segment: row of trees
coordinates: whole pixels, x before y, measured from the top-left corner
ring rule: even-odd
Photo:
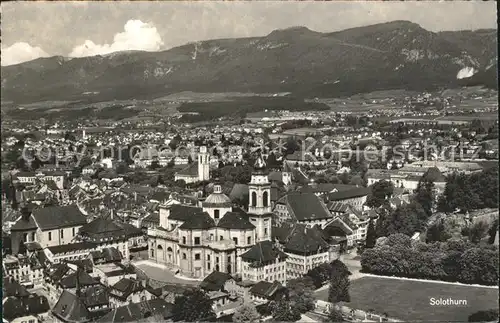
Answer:
[[[449,240],[445,242],[422,243],[418,242],[413,244],[409,236],[399,233],[388,236],[385,243],[364,251],[361,256],[362,271],[380,275],[437,280],[454,281],[470,284],[496,285],[498,281],[499,260],[497,256],[498,252],[498,246],[491,245],[481,246],[476,245],[466,240]]]
[[[453,174],[448,176],[446,186],[443,194],[440,198],[438,204],[438,210],[444,212],[452,212],[458,209],[464,212],[476,209],[487,208],[498,208],[498,164],[496,166],[478,173],[468,174]]]

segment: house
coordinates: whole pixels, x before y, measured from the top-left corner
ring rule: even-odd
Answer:
[[[8,323],[19,323],[23,322],[38,323],[47,320],[48,314],[50,310],[50,306],[46,297],[33,294],[29,294],[28,296],[22,297],[16,297],[10,296],[3,299],[3,310],[2,312],[3,322]]]
[[[331,220],[332,216],[328,210],[328,209],[322,200],[312,192],[307,193],[301,192],[292,192],[279,199],[276,203],[274,210],[274,214],[278,217],[278,221],[281,222],[290,221],[308,225],[312,227],[317,224],[321,225]]]
[[[149,300],[154,296],[149,292],[145,280],[139,280],[131,278],[123,278],[113,285],[109,287],[110,300],[114,307],[117,307],[127,305],[130,303],[134,303],[143,302]]]
[[[172,322],[172,314],[173,304],[161,299],[152,299],[146,301],[135,303],[130,303],[124,306],[114,308],[105,315],[98,319],[96,322],[109,323],[138,322]]]
[[[298,223],[284,223],[279,227],[273,227],[273,237],[282,247],[282,249],[286,255],[286,272],[287,280],[303,277],[309,270],[323,263],[328,263],[333,261],[329,243],[324,239],[323,234],[317,226],[311,227]]]
[[[98,264],[93,267],[93,277],[101,282],[100,283],[106,286],[113,286],[119,281],[124,278],[133,279],[137,278],[136,274],[132,267],[124,265],[120,263],[111,263]]]
[[[286,294],[286,288],[284,287],[278,282],[259,281],[259,282],[252,286],[249,291],[250,297],[253,302],[258,303],[266,303],[270,301],[277,300],[281,297]]]
[[[286,284],[287,274],[287,265],[286,260],[287,256],[273,241],[263,241],[258,243],[245,253],[241,255],[242,267],[242,279],[256,282],[261,281],[267,281],[271,282],[276,281]]]
[[[130,247],[137,243],[138,238],[141,242],[143,238],[143,234],[142,230],[131,225],[118,220],[115,220],[109,217],[98,217],[91,222],[82,226],[79,232],[78,237],[81,241],[90,242],[97,245],[97,249],[101,249],[109,247],[114,247],[120,252],[125,260],[129,260],[130,251]]]
[[[362,209],[371,190],[369,188],[361,187],[354,187],[351,189],[341,190],[334,192],[328,194],[327,199],[330,202],[339,202],[345,204],[351,205],[353,207],[358,209]]]
[[[90,253],[98,248],[97,244],[90,242],[85,241],[83,242],[79,242],[62,245],[48,247],[43,249],[46,257],[50,262],[55,263],[59,263],[68,260],[82,260],[89,257]]]

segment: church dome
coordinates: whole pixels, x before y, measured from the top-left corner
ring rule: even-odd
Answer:
[[[222,190],[220,185],[214,185],[214,192],[207,197],[203,204],[204,207],[229,207],[233,204],[232,203],[229,197],[226,195],[222,193]]]

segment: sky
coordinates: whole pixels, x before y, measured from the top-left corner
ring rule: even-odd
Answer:
[[[160,51],[195,41],[220,38],[264,36],[275,30],[295,26],[305,26],[314,31],[331,32],[361,26],[396,20],[409,20],[431,31],[454,30],[470,30],[485,28],[497,28],[495,1],[473,1],[365,2],[361,1],[303,2],[272,1],[224,2],[209,1],[127,2],[29,2],[5,2],[1,4],[2,18],[1,31],[2,39],[1,65],[6,66],[38,58],[59,55],[67,57],[80,57],[106,54],[126,50]]]

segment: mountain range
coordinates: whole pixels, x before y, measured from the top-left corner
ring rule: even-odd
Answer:
[[[128,51],[99,56],[76,58],[54,57],[42,58],[16,65],[2,67],[2,100],[18,103],[27,103],[48,100],[76,100],[99,101],[118,99],[149,99],[183,91],[204,92],[235,92],[258,93],[290,92],[297,97],[335,97],[386,89],[433,90],[470,84],[485,84],[496,89],[497,53],[497,30],[431,32],[414,23],[406,21],[396,21],[329,33],[314,32],[304,26],[272,31],[269,35],[262,37],[211,40],[196,42],[159,52]]]

